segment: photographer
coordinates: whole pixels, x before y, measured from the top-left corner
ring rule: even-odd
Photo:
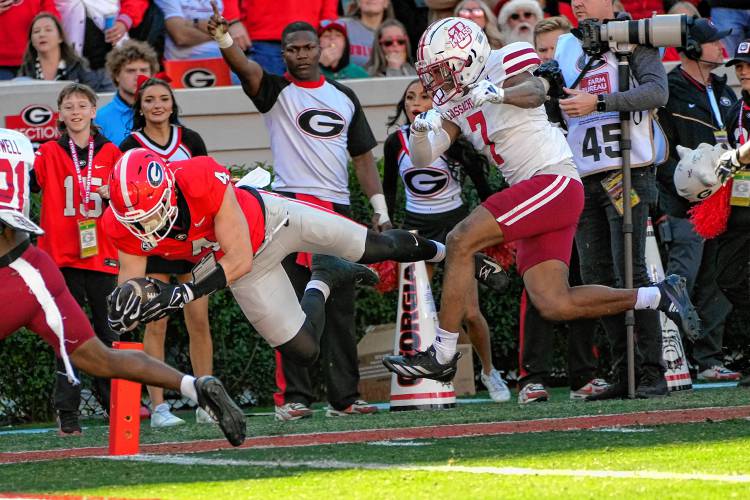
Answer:
[[[702,143],[713,144],[727,142],[727,133],[724,124],[730,119],[729,110],[737,98],[727,83],[727,78],[711,74],[723,61],[721,39],[728,35],[728,30],[720,31],[707,19],[697,19],[691,29],[687,45],[679,49],[681,64],[669,72],[669,102],[659,112],[658,117],[669,144],[669,159],[658,168],[659,208],[664,215],[658,225],[662,242],[668,248],[666,274],[678,274],[686,278],[688,289],[692,292],[701,317],[705,335],[693,344],[693,356],[698,366],[698,380],[707,381],[737,380],[740,375],[724,367],[722,360],[722,342],[725,319],[731,310],[731,304],[716,287],[715,267],[710,264],[716,251],[716,240],[704,240],[696,233],[687,213],[691,203],[677,193],[673,177],[678,160],[677,145],[693,149]]]
[[[632,73],[630,90],[619,92],[617,56],[610,49],[594,57],[584,53],[582,42],[571,34],[560,36],[554,57],[562,69],[568,97],[560,100],[560,107],[568,132],[567,139],[584,186],[585,201],[576,236],[581,263],[581,277],[585,283],[624,287],[624,247],[622,233],[622,206],[625,199],[633,203],[633,283],[635,287],[648,285],[650,281],[645,266],[646,224],[650,206],[656,202],[651,110],[666,104],[668,95],[666,74],[656,48],[640,45],[636,46],[630,58]],[[639,378],[636,396],[645,397],[668,395],[661,350],[661,329],[658,313],[651,310],[640,310],[635,313],[637,333],[636,373]],[[613,379],[610,389],[587,399],[623,398],[627,396],[626,330],[623,314],[602,319],[612,349]],[[622,193],[620,138],[620,111],[631,112],[632,165],[632,187],[637,195],[624,197]],[[573,0],[572,7],[579,22],[588,19],[612,20],[616,17],[610,0]]]

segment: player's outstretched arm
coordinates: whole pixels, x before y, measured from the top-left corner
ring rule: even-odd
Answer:
[[[241,82],[246,93],[252,97],[258,94],[263,74],[262,68],[256,62],[249,60],[238,44],[234,43],[233,39],[229,33],[229,27],[228,23],[219,12],[216,2],[212,1],[213,14],[209,20],[207,28],[209,33],[219,45],[224,59],[230,67],[233,72],[237,74]]]
[[[459,127],[453,123],[442,118],[437,110],[432,109],[418,115],[414,120],[411,126],[409,141],[411,163],[416,167],[427,167],[443,154],[450,146],[460,133]]]
[[[215,235],[224,255],[218,262],[224,272],[226,279],[226,284],[230,284],[251,271],[253,258],[253,251],[249,233],[248,223],[236,198],[233,186],[228,186],[225,192],[223,200],[214,221]]]

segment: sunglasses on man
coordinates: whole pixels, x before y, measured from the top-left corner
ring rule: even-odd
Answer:
[[[461,9],[458,13],[459,17],[468,19],[473,18],[481,18],[485,16],[484,11],[480,8],[475,8],[471,9]]]
[[[537,16],[534,13],[530,12],[525,12],[521,13],[514,13],[510,15],[510,19],[511,19],[515,21],[520,20],[522,16],[525,21]]]
[[[392,47],[395,43],[399,46],[405,46],[407,42],[405,38],[391,38],[387,39],[380,39],[379,44],[380,42],[381,46],[388,47]]]

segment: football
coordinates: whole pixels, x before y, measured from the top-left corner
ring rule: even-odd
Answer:
[[[160,290],[157,285],[149,281],[145,278],[135,278],[126,281],[121,285],[122,293],[125,293],[135,295],[141,298],[141,305],[146,303],[158,295]]]

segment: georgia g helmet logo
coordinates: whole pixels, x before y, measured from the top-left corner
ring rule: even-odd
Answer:
[[[306,134],[317,138],[328,139],[334,138],[340,135],[346,125],[346,120],[339,114],[329,109],[306,109],[297,116],[296,121],[301,130]]]
[[[162,167],[157,161],[153,161],[148,164],[147,169],[147,179],[150,185],[155,188],[160,186],[164,178],[164,172]]]
[[[443,170],[431,168],[413,168],[405,171],[403,175],[404,184],[409,191],[414,195],[420,197],[431,197],[443,191],[449,185],[449,173]]]
[[[448,29],[448,37],[451,44],[455,47],[462,49],[467,47],[472,41],[472,33],[470,28],[462,22],[458,22]]]

